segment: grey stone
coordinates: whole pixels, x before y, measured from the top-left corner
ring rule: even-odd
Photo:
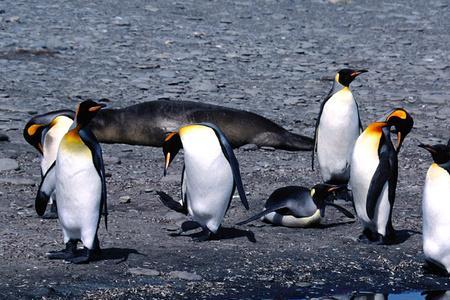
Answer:
[[[0,141],[4,141],[8,142],[9,140],[9,138],[6,134],[0,133]]]
[[[158,271],[154,269],[150,269],[138,267],[134,267],[136,268],[129,268],[128,271],[129,274],[140,276],[159,276],[161,273]]]
[[[129,196],[123,196],[119,197],[119,202],[123,204],[130,203],[131,201],[131,197]]]
[[[120,158],[112,156],[103,156],[103,161],[108,164],[121,164],[121,162]]]
[[[13,159],[7,158],[0,158],[0,171],[4,171],[15,170],[19,169],[19,165],[17,161]]]
[[[258,150],[258,146],[255,144],[247,144],[242,146],[238,149],[241,149],[245,151],[251,151]]]
[[[192,273],[184,271],[173,271],[168,274],[169,276],[169,277],[186,280],[191,281],[199,281],[203,279],[201,276],[194,273]]]

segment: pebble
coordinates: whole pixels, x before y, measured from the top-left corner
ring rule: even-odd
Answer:
[[[129,196],[123,196],[119,197],[119,202],[123,204],[130,203],[131,201],[131,197]]]
[[[173,271],[168,274],[168,275],[173,278],[181,279],[191,281],[199,281],[203,279],[201,276],[194,273],[192,273],[184,271]]]
[[[255,144],[247,144],[242,146],[238,149],[241,149],[245,151],[253,151],[258,150],[258,146]]]
[[[6,134],[0,133],[0,141],[4,141],[8,142],[9,140],[9,138]]]
[[[150,269],[138,267],[134,267],[136,268],[129,268],[128,271],[129,274],[140,276],[159,276],[161,273],[158,271],[154,269]]]
[[[15,170],[19,169],[19,165],[17,161],[13,159],[7,158],[0,158],[0,171],[4,171]]]
[[[174,221],[178,221],[185,220],[186,218],[186,216],[180,213],[173,211],[171,211],[164,215],[164,219]]]

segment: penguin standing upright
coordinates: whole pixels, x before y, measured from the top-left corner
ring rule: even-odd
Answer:
[[[277,189],[270,195],[265,205],[265,210],[246,220],[238,223],[235,225],[243,225],[261,218],[267,222],[288,227],[310,227],[319,224],[322,216],[324,218],[325,208],[327,205],[335,207],[348,217],[354,218],[353,214],[342,207],[326,200],[331,192],[346,187],[345,185],[316,184],[313,188],[309,189],[304,187],[296,186],[288,186]]]
[[[104,168],[101,149],[94,135],[85,127],[89,122],[104,105],[88,100],[79,104],[74,121],[69,131],[65,134],[60,143],[56,160],[44,176],[36,200],[36,210],[39,215],[43,214],[51,194],[54,191],[58,200],[57,208],[59,221],[63,230],[65,250],[47,253],[49,259],[64,259],[73,263],[88,263],[100,249],[97,233],[100,220],[101,210],[105,215],[105,226],[107,226],[106,211],[106,188]],[[79,256],[76,251],[77,241],[83,242],[84,249]]]
[[[382,243],[391,243],[395,238],[395,232],[392,226],[392,211],[394,203],[398,171],[398,160],[397,156],[404,139],[413,127],[413,121],[410,115],[403,109],[397,108],[388,113],[386,118],[381,121],[370,124],[356,141],[352,157],[350,177],[350,183],[352,190],[355,209],[364,229],[360,239],[364,241]],[[397,134],[397,145],[395,148],[391,139],[391,127],[394,126]]]
[[[55,161],[60,142],[63,137],[67,132],[72,124],[75,113],[70,110],[59,110],[36,116],[30,119],[25,126],[23,133],[25,140],[30,144],[35,147],[42,156],[41,159],[41,175],[43,176],[54,162]],[[50,212],[45,215],[44,218],[57,218],[55,197],[53,194],[50,198],[51,208]]]
[[[319,167],[324,182],[332,184],[346,184],[349,180],[351,156],[354,144],[362,128],[357,104],[349,87],[350,83],[359,75],[368,70],[362,70],[342,69],[337,73],[331,90],[321,105],[319,115],[317,119],[314,138],[315,142],[315,146],[312,155],[312,168],[314,171],[314,158],[315,152],[317,152]]]
[[[423,194],[422,207],[423,229],[422,235],[423,239],[423,249],[426,261],[428,265],[437,271],[443,271],[450,275],[450,140],[447,146],[440,144],[431,146],[422,144],[418,146],[427,150],[431,153],[434,162],[429,168],[426,177]]]
[[[220,129],[213,124],[205,123],[200,123],[181,127],[178,131],[168,135],[163,144],[163,150],[165,157],[165,172],[173,159],[180,149],[184,148],[184,166],[182,178],[182,204],[194,221],[203,228],[203,234],[196,240],[201,241],[209,238],[211,234],[215,234],[220,226],[232,199],[235,187],[237,187],[242,204],[248,209],[248,204],[243,187],[237,160],[227,139]]]

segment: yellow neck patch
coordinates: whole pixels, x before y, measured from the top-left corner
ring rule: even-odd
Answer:
[[[430,180],[439,180],[437,179],[442,178],[449,177],[450,176],[448,172],[437,164],[435,163],[433,163],[430,167],[427,173],[427,178]]]
[[[181,128],[180,128],[179,132],[180,136],[187,134],[194,133],[201,133],[202,131],[206,131],[211,128],[205,126],[196,124],[197,125],[188,125]]]

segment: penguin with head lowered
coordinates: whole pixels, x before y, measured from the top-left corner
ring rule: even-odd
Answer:
[[[209,239],[211,235],[217,232],[228,209],[236,186],[244,207],[248,210],[248,204],[241,179],[238,162],[234,154],[231,146],[224,134],[217,126],[209,123],[200,123],[182,127],[176,132],[170,133],[166,138],[163,144],[163,150],[165,157],[165,165],[164,174],[173,159],[180,149],[184,148],[184,167],[182,177],[182,196],[181,203],[186,209],[191,218],[202,227],[203,231],[201,236],[195,240],[202,241]]]
[[[392,223],[392,210],[394,204],[398,173],[398,153],[405,137],[413,127],[413,119],[404,109],[398,108],[388,113],[386,117],[381,121],[375,122],[369,125],[359,137],[355,144],[352,157],[350,177],[350,183],[353,195],[354,206],[358,216],[364,228],[363,233],[360,237],[360,241],[389,244],[395,240],[395,233]],[[397,145],[394,146],[391,139],[391,126],[397,135]]]
[[[59,222],[63,230],[65,250],[46,253],[49,259],[64,259],[69,262],[76,263],[87,263],[100,251],[97,233],[102,210],[105,216],[105,226],[107,226],[106,183],[101,149],[93,133],[85,127],[89,122],[104,105],[88,100],[78,104],[75,119],[69,131],[65,134],[60,143],[56,160],[44,176],[36,198],[35,207],[38,215],[42,215],[45,211],[50,196],[54,191],[59,202],[57,207]],[[80,254],[77,250],[78,241],[83,242],[84,248]]]
[[[332,88],[327,96],[321,104],[319,115],[316,122],[314,139],[315,145],[312,155],[312,168],[314,171],[314,156],[316,151],[317,153],[319,168],[324,182],[332,184],[345,184],[349,181],[351,156],[354,144],[362,129],[359,113],[358,106],[349,87],[350,83],[359,75],[368,71],[366,70],[341,69],[336,75]]]
[[[430,145],[420,144],[419,146],[429,151],[433,158],[434,163],[432,163],[427,172],[423,193],[422,206],[423,230],[422,234],[423,242],[423,249],[426,261],[429,267],[433,270],[443,273],[450,274],[450,140],[447,145],[440,144],[434,145]]]
[[[31,145],[35,147],[41,155],[41,175],[43,176],[54,162],[55,161],[60,141],[67,132],[72,124],[75,113],[70,110],[59,110],[39,115],[32,118],[27,123],[23,132],[24,139]],[[45,214],[45,218],[57,218],[56,207],[56,202],[53,194],[50,199],[51,207],[50,213]]]
[[[318,184],[310,189],[304,187],[296,186],[288,186],[277,189],[270,195],[265,205],[265,210],[244,221],[238,223],[235,225],[243,225],[261,218],[265,221],[276,225],[280,225],[288,227],[310,227],[319,224],[321,217],[324,217],[325,209],[327,205],[335,207],[348,217],[355,218],[352,214],[344,208],[326,200],[331,192],[342,188],[346,189],[346,185],[340,185]]]

